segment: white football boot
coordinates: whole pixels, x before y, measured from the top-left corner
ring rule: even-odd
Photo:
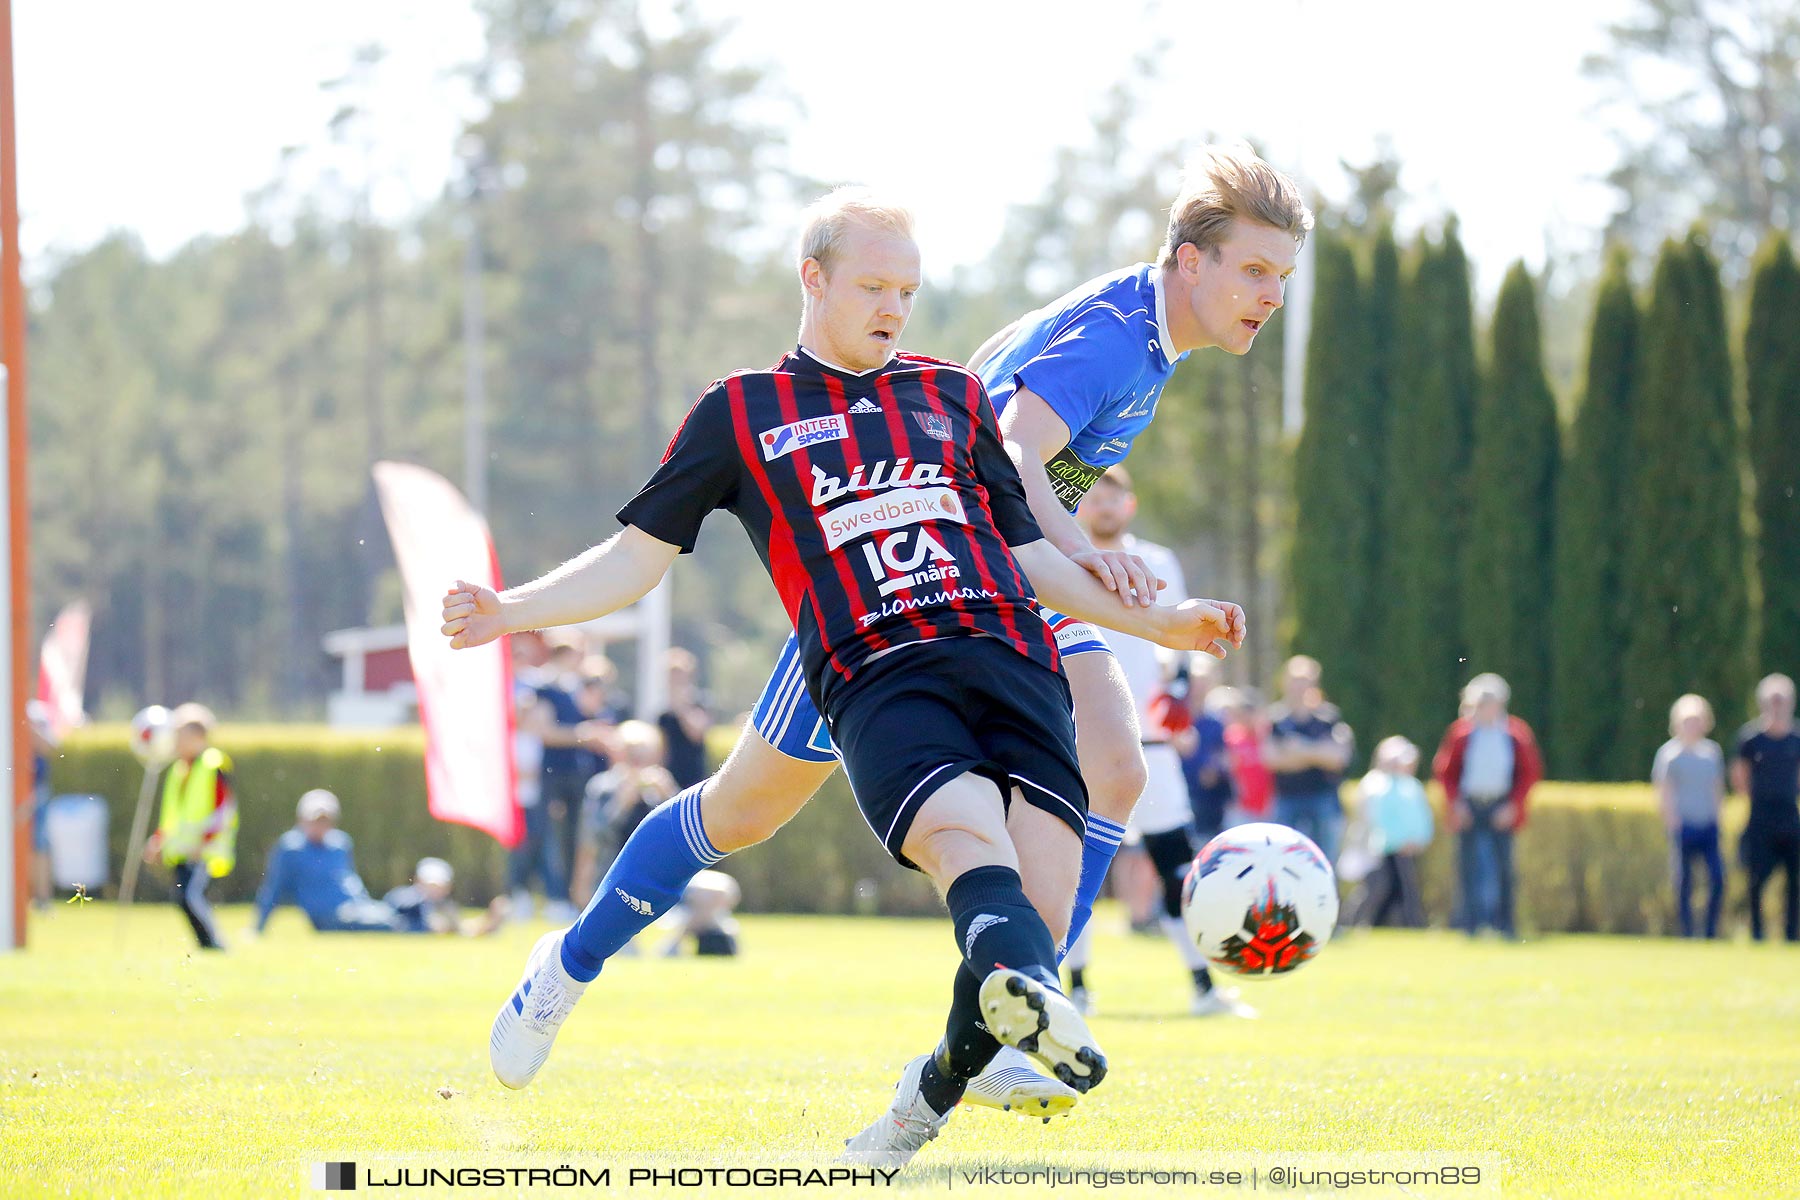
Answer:
[[[1079,1093],[1073,1088],[1036,1070],[1031,1061],[1024,1053],[1010,1046],[1003,1046],[988,1066],[968,1083],[963,1099],[967,1103],[1049,1121],[1053,1117],[1067,1114],[1079,1098]]]
[[[520,1089],[527,1086],[546,1062],[558,1030],[588,985],[570,978],[562,966],[560,949],[566,930],[556,930],[542,936],[534,946],[519,985],[503,1005],[493,1023],[490,1036],[490,1062],[497,1078],[507,1088]]]
[[[1016,970],[1003,967],[990,973],[983,981],[979,993],[979,1003],[987,1029],[999,1041],[1033,1056],[1064,1084],[1082,1094],[1102,1081],[1107,1071],[1106,1060],[1080,1013],[1060,991]]]
[[[926,1143],[934,1139],[947,1123],[954,1108],[940,1116],[930,1106],[921,1093],[921,1075],[931,1055],[921,1055],[907,1064],[895,1089],[895,1095],[887,1111],[861,1132],[846,1142],[846,1149],[840,1161],[866,1165],[896,1168],[905,1166]]]

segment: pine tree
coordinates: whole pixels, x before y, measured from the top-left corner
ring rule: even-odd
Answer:
[[[1492,329],[1492,358],[1479,405],[1470,474],[1471,518],[1465,560],[1463,620],[1471,671],[1497,671],[1512,685],[1512,711],[1537,727],[1545,725],[1549,674],[1554,492],[1560,445],[1554,400],[1544,374],[1534,283],[1523,264],[1516,264],[1507,274],[1498,297]]]
[[[1367,750],[1385,733],[1388,720],[1384,707],[1381,674],[1386,668],[1388,646],[1382,632],[1387,627],[1389,594],[1382,577],[1388,534],[1387,525],[1386,476],[1393,409],[1400,387],[1400,353],[1399,328],[1402,300],[1400,256],[1391,225],[1383,223],[1377,229],[1371,246],[1369,280],[1364,296],[1367,375],[1365,426],[1370,465],[1369,496],[1373,528],[1368,555],[1362,566],[1370,580],[1360,635],[1366,649],[1370,711],[1358,731],[1360,744]]]
[[[1390,729],[1414,739],[1428,754],[1455,713],[1457,690],[1468,675],[1460,643],[1461,582],[1459,564],[1464,543],[1466,478],[1471,443],[1475,369],[1467,266],[1452,224],[1440,246],[1421,240],[1416,264],[1402,291],[1398,333],[1400,346],[1398,384],[1389,415],[1385,460],[1382,573],[1386,617],[1381,676],[1381,708]]]
[[[1697,231],[1680,243],[1666,242],[1657,263],[1647,320],[1643,402],[1632,424],[1632,500],[1626,544],[1627,641],[1623,671],[1625,688],[1620,741],[1626,762],[1645,772],[1656,746],[1665,735],[1667,706],[1679,695],[1692,690],[1709,698],[1722,715],[1742,711],[1748,689],[1747,578],[1736,422],[1718,269]]]
[[[1642,385],[1641,317],[1632,294],[1628,255],[1621,249],[1611,254],[1596,297],[1582,398],[1573,423],[1564,473],[1558,491],[1555,590],[1552,624],[1552,720],[1545,734],[1549,755],[1559,777],[1583,779],[1628,778],[1641,774],[1641,764],[1624,762],[1618,743],[1623,651],[1626,639],[1622,569],[1629,505],[1631,425]]]
[[[1787,238],[1778,233],[1766,243],[1756,258],[1744,350],[1755,502],[1760,532],[1755,554],[1762,596],[1761,634],[1757,650],[1758,672],[1800,673],[1800,271]]]
[[[1316,276],[1305,386],[1305,420],[1294,458],[1295,523],[1290,561],[1293,626],[1290,650],[1319,657],[1327,672],[1326,686],[1353,728],[1372,717],[1375,658],[1369,648],[1367,615],[1374,582],[1367,567],[1376,550],[1376,501],[1379,469],[1367,424],[1370,377],[1365,303],[1351,247],[1339,236],[1321,232],[1314,251]]]

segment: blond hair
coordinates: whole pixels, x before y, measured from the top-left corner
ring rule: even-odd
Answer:
[[[1317,659],[1307,655],[1297,654],[1285,661],[1282,673],[1284,678],[1305,678],[1316,684],[1322,680],[1322,667]]]
[[[1401,735],[1392,735],[1383,739],[1376,745],[1373,755],[1375,765],[1379,770],[1384,763],[1398,765],[1416,765],[1420,757],[1420,752],[1413,742]]]
[[[217,727],[217,719],[211,709],[200,703],[191,701],[177,706],[170,715],[170,724],[178,730],[194,727],[204,733],[209,733]]]
[[[827,274],[842,250],[850,228],[859,226],[898,237],[913,238],[914,217],[909,209],[867,187],[843,185],[817,199],[804,210],[797,265],[801,270],[808,259],[816,260]]]
[[[624,759],[632,765],[656,765],[661,763],[665,755],[665,742],[661,730],[656,726],[644,721],[632,719],[621,722],[617,728],[618,742]]]
[[[1479,674],[1471,679],[1461,693],[1461,704],[1470,709],[1487,699],[1497,701],[1503,708],[1509,704],[1511,695],[1510,687],[1506,680],[1496,673],[1489,672]]]
[[[1679,697],[1670,708],[1669,731],[1672,736],[1678,735],[1681,722],[1689,716],[1699,716],[1708,732],[1714,727],[1715,719],[1711,704],[1702,696],[1690,693]]]
[[[1287,232],[1299,245],[1313,226],[1313,218],[1294,180],[1263,161],[1247,148],[1207,146],[1198,151],[1184,171],[1181,187],[1170,212],[1166,238],[1160,253],[1163,269],[1175,268],[1179,247],[1189,243],[1216,256],[1218,246],[1228,237],[1234,221],[1241,218]]]
[[[1790,701],[1794,699],[1796,691],[1794,681],[1785,674],[1773,673],[1764,677],[1759,683],[1756,689],[1756,699],[1759,704],[1765,703],[1778,695],[1785,695]]]

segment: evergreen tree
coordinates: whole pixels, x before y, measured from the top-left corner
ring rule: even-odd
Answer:
[[[1414,739],[1428,755],[1455,714],[1457,691],[1468,676],[1461,646],[1461,551],[1465,541],[1466,478],[1472,437],[1475,378],[1471,304],[1466,263],[1452,223],[1440,246],[1421,239],[1416,264],[1403,289],[1398,333],[1401,350],[1399,384],[1389,415],[1386,459],[1382,585],[1386,602],[1385,643],[1381,675],[1381,707],[1390,729]]]
[[[1800,271],[1787,238],[1778,233],[1766,243],[1756,258],[1744,351],[1747,384],[1750,452],[1760,536],[1755,551],[1761,587],[1762,616],[1757,658],[1759,672],[1800,673]]]
[[[1692,690],[1709,698],[1722,715],[1742,711],[1748,689],[1747,578],[1737,431],[1718,269],[1697,231],[1680,243],[1666,241],[1657,263],[1645,329],[1645,384],[1642,403],[1632,423],[1632,501],[1626,543],[1627,640],[1623,672],[1625,688],[1620,739],[1626,762],[1645,772],[1656,746],[1666,735],[1667,706],[1679,695]]]
[[[1373,529],[1363,567],[1370,580],[1364,608],[1364,623],[1361,633],[1367,661],[1369,711],[1358,730],[1359,742],[1367,751],[1385,732],[1389,720],[1384,709],[1381,679],[1390,655],[1387,637],[1389,591],[1382,576],[1388,540],[1386,486],[1390,433],[1396,400],[1400,390],[1401,352],[1399,333],[1402,304],[1400,256],[1391,225],[1384,221],[1376,230],[1371,247],[1369,280],[1364,299],[1365,357],[1367,371],[1364,439],[1369,460],[1368,499]]]
[[[1554,400],[1544,375],[1534,283],[1523,264],[1515,264],[1502,283],[1493,320],[1491,362],[1480,400],[1470,473],[1471,517],[1465,559],[1463,619],[1470,671],[1497,671],[1509,681],[1512,691],[1511,710],[1538,728],[1545,724],[1549,674],[1554,495],[1560,445]]]
[[[1550,759],[1560,777],[1582,779],[1634,778],[1641,775],[1642,765],[1625,762],[1618,743],[1620,699],[1625,693],[1621,671],[1626,634],[1622,569],[1625,537],[1629,526],[1631,425],[1642,385],[1641,318],[1630,287],[1628,254],[1621,248],[1610,256],[1596,299],[1588,349],[1585,382],[1571,432],[1565,469],[1558,491],[1554,616],[1550,628],[1552,647],[1552,721],[1544,732]]]
[[[1371,718],[1374,659],[1368,643],[1368,609],[1374,581],[1367,567],[1376,552],[1376,488],[1380,466],[1374,457],[1367,426],[1370,375],[1365,301],[1351,248],[1340,236],[1321,232],[1314,251],[1316,278],[1304,395],[1305,421],[1294,456],[1295,519],[1290,561],[1293,626],[1289,649],[1318,657],[1326,666],[1328,689],[1354,728]]]

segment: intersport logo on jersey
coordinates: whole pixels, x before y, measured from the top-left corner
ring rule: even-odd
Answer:
[[[913,463],[908,456],[893,461],[881,460],[871,465],[857,463],[846,480],[828,474],[816,465],[812,466],[813,484],[811,503],[817,509],[847,495],[905,487],[923,487],[947,483],[941,465],[933,463]]]
[[[810,419],[763,431],[758,438],[766,461],[773,461],[801,448],[828,441],[844,440],[847,436],[846,419],[841,413]]]
[[[819,523],[825,538],[826,549],[834,550],[852,539],[875,532],[892,530],[932,520],[967,524],[967,518],[961,500],[953,489],[946,487],[905,488],[839,507],[820,517]]]

